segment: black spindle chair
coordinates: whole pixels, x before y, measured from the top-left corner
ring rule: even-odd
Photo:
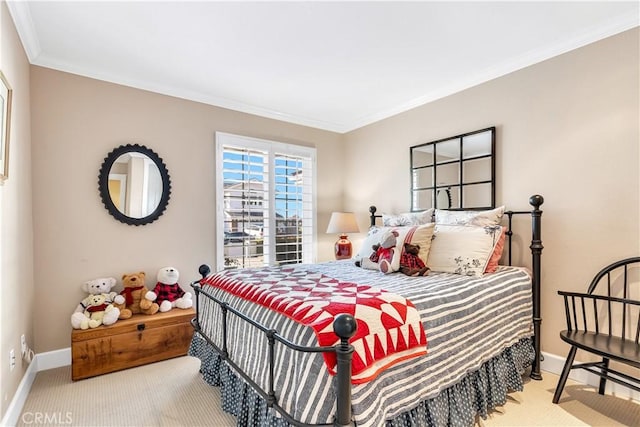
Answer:
[[[640,257],[634,257],[615,262],[602,269],[593,279],[586,293],[558,291],[559,295],[563,296],[567,323],[567,329],[560,332],[561,339],[570,344],[571,348],[568,355],[553,398],[553,403],[558,403],[571,369],[584,369],[600,377],[598,394],[604,394],[607,379],[640,392],[640,378],[613,369],[610,365],[611,360],[640,369]],[[602,361],[586,363],[573,363],[578,348],[601,357]]]

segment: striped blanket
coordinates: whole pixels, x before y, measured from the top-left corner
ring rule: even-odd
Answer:
[[[427,343],[424,330],[415,306],[404,297],[370,285],[339,281],[320,273],[288,267],[274,268],[265,267],[257,269],[229,270],[205,278],[201,282],[224,290],[244,299],[263,305],[313,329],[320,346],[334,346],[340,341],[333,330],[333,321],[338,314],[350,314],[357,320],[357,331],[350,341],[354,348],[352,364],[352,383],[358,384],[370,381],[385,369],[404,360],[425,355]],[[330,373],[335,376],[336,358],[335,353],[323,353]]]
[[[291,267],[297,271],[313,271],[345,282],[370,283],[411,300],[417,309],[429,339],[429,353],[424,357],[414,358],[392,366],[372,381],[352,386],[353,417],[358,426],[378,426],[458,383],[469,374],[478,370],[481,365],[524,338],[532,336],[531,278],[525,269],[516,267],[499,267],[498,272],[479,278],[443,273],[433,273],[425,277],[410,277],[400,274],[382,275],[378,272],[354,267],[351,261],[338,261],[314,265],[299,265]],[[331,377],[328,373],[322,355],[297,352],[278,346],[275,359],[277,377],[274,385],[279,404],[297,419],[307,423],[332,423],[335,411],[335,396]],[[228,339],[228,355],[256,382],[266,390],[269,384],[267,367],[268,353],[265,336],[253,326],[234,316],[229,316],[228,326],[233,338]],[[318,345],[314,330],[280,314],[215,287],[203,286],[206,290],[267,327],[278,330],[283,337],[302,346]],[[199,303],[200,323],[204,332],[216,343],[222,343],[221,316],[219,306],[201,295]]]

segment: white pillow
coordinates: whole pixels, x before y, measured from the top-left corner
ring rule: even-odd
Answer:
[[[456,211],[435,209],[435,224],[452,225],[468,225],[482,227],[500,225],[505,209],[504,205],[491,210],[479,211]]]
[[[374,226],[369,229],[367,236],[361,245],[358,251],[353,257],[352,259],[356,260],[360,260],[364,258],[369,258],[373,251],[372,246],[380,243],[381,238],[385,230],[390,227],[378,227]]]
[[[419,212],[408,212],[395,215],[383,214],[382,216],[383,226],[413,226],[427,224],[433,222],[433,215],[434,209],[432,208]]]
[[[452,273],[478,277],[482,276],[496,244],[499,239],[502,230],[500,226],[490,226],[484,227],[449,225],[436,224],[427,264],[432,271]]]

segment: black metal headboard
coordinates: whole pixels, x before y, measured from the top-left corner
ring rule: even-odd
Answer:
[[[382,218],[382,215],[377,215],[376,213],[377,209],[376,206],[371,206],[369,207],[370,217],[370,227],[372,227],[376,226],[376,219],[378,218]]]

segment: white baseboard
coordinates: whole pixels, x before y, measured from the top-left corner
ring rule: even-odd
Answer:
[[[36,355],[31,362],[24,375],[17,389],[15,394],[8,407],[3,418],[0,422],[0,426],[6,427],[15,426],[18,422],[18,420],[37,373],[38,356]]]
[[[71,365],[71,347],[38,354],[38,371],[42,371],[56,368]]]
[[[544,352],[542,352],[543,360],[540,365],[541,370],[555,374],[560,376],[567,358]],[[605,393],[613,395],[623,398],[629,398],[640,403],[640,393],[627,387],[615,383],[607,380]],[[569,378],[581,384],[585,384],[594,387],[599,387],[599,383],[600,377],[582,369],[575,369],[570,371]],[[578,360],[573,363],[580,363]]]
[[[17,425],[21,413],[36,376],[37,372],[60,367],[71,365],[71,348],[63,349],[37,354],[33,359],[29,365],[4,416],[0,422],[0,426],[5,427],[12,427]]]

